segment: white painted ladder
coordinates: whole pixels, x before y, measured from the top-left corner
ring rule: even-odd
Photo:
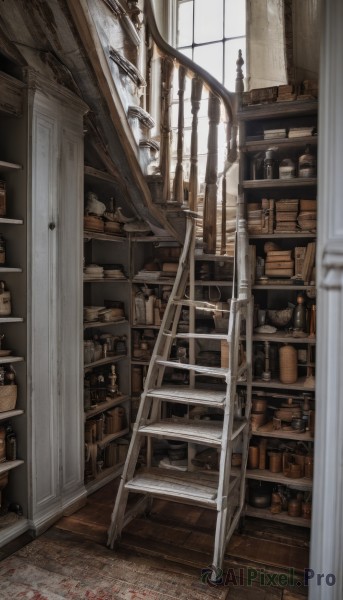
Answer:
[[[226,545],[237,525],[244,505],[245,489],[245,476],[250,432],[249,419],[251,404],[251,368],[252,346],[252,302],[247,274],[247,255],[245,221],[238,221],[238,286],[232,281],[233,294],[230,305],[228,334],[209,334],[195,333],[195,310],[209,304],[194,299],[194,283],[195,215],[189,212],[184,245],[174,285],[165,312],[150,363],[114,508],[108,535],[108,545],[112,548],[126,524],[134,517],[147,508],[149,500],[154,497],[209,508],[217,511],[213,561],[213,575],[222,565]],[[188,443],[188,471],[175,470],[153,466],[153,438],[176,440]],[[197,365],[195,361],[195,339],[224,340],[228,341],[229,359],[228,368],[210,367]],[[194,419],[188,416],[177,418],[164,418],[166,402],[194,407],[202,407],[222,411],[223,421]],[[193,463],[196,445],[218,449],[219,455],[219,471],[197,470]],[[189,344],[189,364],[169,359],[173,341],[180,338],[187,339]],[[189,385],[164,385],[164,374],[166,367],[189,371]],[[240,380],[246,388],[246,401],[244,417],[235,418],[236,385]],[[196,383],[199,375],[223,379],[223,385],[214,390]],[[189,310],[189,333],[178,333],[178,325],[182,310],[186,305]],[[147,440],[147,468],[135,470],[143,440]],[[232,448],[238,444],[242,453],[242,464],[240,468],[231,468]],[[129,492],[144,494],[133,510],[126,510]],[[241,364],[240,342],[242,338],[242,324],[245,320],[246,335],[244,359]],[[206,261],[206,255],[201,259]]]

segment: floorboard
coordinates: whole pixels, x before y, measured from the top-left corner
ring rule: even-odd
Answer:
[[[215,512],[202,508],[155,499],[150,515],[138,517],[128,524],[124,530],[120,542],[115,546],[114,555],[119,553],[147,564],[157,564],[167,572],[181,575],[185,572],[191,576],[199,577],[201,569],[205,569],[211,564],[214,540],[213,535],[216,517]],[[300,585],[302,571],[308,566],[309,532],[301,528],[291,527],[285,528],[282,524],[245,518],[243,534],[233,534],[225,555],[224,575],[232,568],[236,574],[241,569],[256,569],[272,574],[287,573],[293,567]],[[111,483],[93,494],[89,499],[86,506],[73,515],[63,518],[54,529],[81,536],[93,543],[106,545],[108,528],[116,492],[116,484]],[[308,591],[301,586],[284,588],[261,586],[246,586],[246,579],[243,586],[227,585],[229,600],[304,600]]]

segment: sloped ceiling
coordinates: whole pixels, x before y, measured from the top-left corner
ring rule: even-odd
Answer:
[[[169,231],[173,231],[166,219],[152,204],[149,190],[142,174],[138,160],[138,147],[131,143],[132,133],[128,124],[124,107],[109,94],[105,97],[94,69],[97,48],[92,47],[89,39],[87,49],[77,30],[70,8],[79,7],[80,3],[75,0],[0,0],[0,68],[15,76],[25,77],[22,67],[28,66],[47,78],[67,87],[81,97],[90,109],[90,117],[108,157],[108,162],[119,175],[121,192],[125,200],[131,204],[134,213],[141,218],[148,218],[153,223],[159,225],[163,224]],[[122,143],[126,144],[125,150]]]

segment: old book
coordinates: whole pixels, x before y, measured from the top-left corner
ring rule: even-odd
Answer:
[[[267,262],[270,262],[284,260],[290,260],[292,257],[292,250],[272,250],[269,252],[267,252]]]
[[[295,269],[295,273],[294,273],[296,278],[301,278],[306,251],[306,246],[302,247],[295,247],[294,251]]]
[[[280,268],[270,268],[266,266],[265,271],[265,275],[268,276],[282,277],[286,277],[291,278],[294,274],[294,269],[292,268],[284,268],[286,269]]]
[[[283,269],[288,268],[294,268],[294,262],[293,260],[287,261],[286,260],[280,261],[274,261],[270,262],[267,260],[265,264],[266,269],[270,269],[281,268]]]
[[[307,244],[307,246],[304,261],[302,272],[302,278],[305,283],[309,282],[310,280],[311,275],[315,260],[316,244],[315,242],[311,242]]]
[[[268,229],[268,233],[273,233],[274,229],[274,213],[275,203],[274,199],[269,199],[269,218]]]

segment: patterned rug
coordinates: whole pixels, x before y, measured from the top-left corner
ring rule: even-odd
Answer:
[[[210,587],[200,581],[200,574],[193,574],[178,565],[160,563],[152,558],[135,555],[120,550],[114,552],[100,545],[87,541],[84,537],[52,529],[14,554],[0,562],[0,600],[59,600],[63,599],[76,600],[225,600],[229,591]]]

